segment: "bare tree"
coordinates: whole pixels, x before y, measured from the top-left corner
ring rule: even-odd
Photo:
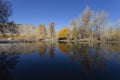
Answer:
[[[91,20],[93,13],[93,12],[88,6],[84,11],[82,15],[82,16],[81,20],[82,24],[83,27],[82,28],[84,32],[83,31],[83,35],[84,33],[83,38],[89,38],[90,36],[90,32],[91,24]]]
[[[95,23],[94,27],[95,25],[95,30],[96,38],[97,40],[101,40],[102,38],[101,33],[102,35],[102,31],[104,27],[107,22],[107,17],[108,17],[106,13],[103,11],[95,17]]]
[[[12,6],[10,1],[8,0],[0,0],[0,31],[2,34],[2,35],[6,36],[7,33],[12,33],[12,36],[14,34],[18,34],[18,28],[14,22],[14,21],[9,22],[8,18],[9,20],[9,18],[12,14]]]
[[[8,0],[0,0],[0,24],[5,23],[7,22],[9,17],[10,17],[12,13],[11,4]]]
[[[77,36],[82,39],[89,38],[90,40],[93,39],[102,40],[104,38],[104,34],[103,34],[105,26],[105,24],[107,24],[108,15],[103,11],[98,14],[96,13],[95,15],[94,12],[95,11],[91,10],[88,6],[83,12],[81,16],[80,16],[75,20],[72,21],[73,31],[74,34],[76,31],[77,35],[74,36]]]
[[[83,39],[84,38],[89,38],[90,34],[91,25],[91,21],[93,13],[93,12],[88,6],[84,11],[81,16],[79,16],[76,20],[72,21],[73,31],[74,32],[76,32],[76,30],[79,35],[77,35]]]
[[[13,22],[15,21],[10,21],[12,22],[8,22],[0,25],[0,32],[1,32],[3,36],[7,36],[8,33],[10,37],[11,36],[12,36],[20,34],[19,33],[19,29],[15,23]]]

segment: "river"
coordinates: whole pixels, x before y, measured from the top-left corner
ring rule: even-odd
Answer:
[[[64,43],[44,42],[36,42],[34,43],[14,43],[0,44],[0,80],[120,80],[120,45],[117,43]]]

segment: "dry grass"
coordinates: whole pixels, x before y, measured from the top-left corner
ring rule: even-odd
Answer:
[[[25,36],[0,36],[0,39],[25,39]]]

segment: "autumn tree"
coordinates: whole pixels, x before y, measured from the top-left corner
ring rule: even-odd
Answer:
[[[68,39],[70,35],[71,31],[72,30],[67,27],[64,27],[63,29],[58,32],[58,39]]]
[[[120,40],[120,21],[115,22],[114,24],[110,24],[110,23],[106,25],[105,24],[105,28],[106,29],[102,30],[102,39],[105,38],[105,40],[112,41],[116,41]],[[104,31],[104,32],[103,33],[103,31]]]
[[[114,41],[112,40],[116,41],[120,40],[120,28],[110,28],[109,31],[109,37],[110,35],[109,40],[111,40]]]
[[[54,38],[55,36],[55,23],[53,21],[51,24],[50,22],[50,26],[49,29],[51,38]]]
[[[116,34],[116,39],[119,40],[120,40],[120,20],[118,20],[115,24],[114,26],[116,27],[116,32],[115,30]]]
[[[47,34],[47,33],[46,29],[45,24],[40,24],[39,28],[39,32],[41,33],[39,33],[42,39],[45,39]]]

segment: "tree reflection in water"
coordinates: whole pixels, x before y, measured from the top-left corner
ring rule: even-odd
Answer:
[[[84,72],[88,74],[89,73],[93,70],[95,69],[100,71],[104,71],[105,69],[106,63],[106,59],[110,59],[108,58],[113,57],[111,53],[110,52],[106,53],[105,52],[105,51],[103,50],[111,51],[111,49],[109,50],[109,48],[110,46],[113,50],[112,51],[115,50],[113,44],[112,46],[110,45],[98,43],[56,43],[50,42],[48,43],[39,43],[42,45],[39,45],[39,52],[45,56],[46,52],[47,52],[47,50],[50,55],[51,59],[55,58],[55,54],[56,54],[54,50],[55,50],[56,47],[58,47],[58,48],[63,54],[67,55],[71,53],[72,53],[71,60],[78,63],[78,65],[83,67]]]
[[[38,42],[40,43],[37,43],[39,48],[38,49],[40,56],[43,56],[43,58],[46,54],[48,50],[49,55],[50,53],[50,57],[52,60],[55,56],[54,51],[55,47],[55,43],[50,42],[48,43]]]
[[[69,54],[70,50],[70,46],[68,45],[66,44],[68,43],[59,43],[59,49],[62,53],[67,54]]]
[[[55,50],[55,44],[54,43],[50,43],[49,48],[49,52],[51,59],[54,59],[55,57],[54,48]]]
[[[13,79],[13,75],[11,74],[10,70],[14,69],[15,66],[18,61],[18,58],[20,58],[16,55],[9,55],[3,52],[1,52],[0,55],[0,80],[12,80]]]
[[[46,51],[46,47],[45,43],[38,43],[39,51],[40,56],[45,56]]]
[[[8,80],[12,79],[12,74],[10,73],[10,69],[14,69],[14,67],[16,64],[18,60],[18,56],[21,54],[30,55],[28,54],[34,53],[38,53],[40,56],[45,57],[46,55],[49,55],[51,59],[54,59],[56,56],[56,52],[57,52],[61,53],[60,52],[65,55],[71,55],[65,57],[71,57],[68,59],[70,59],[79,66],[82,67],[83,71],[87,74],[91,73],[94,70],[104,71],[106,67],[106,60],[111,59],[111,58],[119,62],[120,60],[120,54],[117,53],[120,53],[119,49],[120,45],[118,44],[111,44],[93,43],[63,43],[45,42],[38,42],[36,43],[22,43],[16,44],[18,43],[10,44],[5,44],[0,46],[0,80]],[[56,48],[60,49],[57,51],[56,50],[55,52]],[[48,51],[48,54],[47,53]],[[113,52],[115,53],[112,53]]]
[[[84,72],[88,74],[89,73],[95,69],[100,71],[104,71],[105,70],[106,62],[105,64],[106,60],[106,56],[107,57],[110,55],[105,56],[105,51],[104,53],[105,46],[104,44],[96,43],[90,43],[92,44],[85,43],[87,44],[83,43],[73,44],[74,43],[68,44],[60,43],[59,46],[59,50],[65,54],[69,54],[70,53],[70,49],[71,50],[73,54],[72,53],[71,60],[77,62],[78,64],[79,65],[83,67]],[[110,54],[109,52],[108,54]]]

